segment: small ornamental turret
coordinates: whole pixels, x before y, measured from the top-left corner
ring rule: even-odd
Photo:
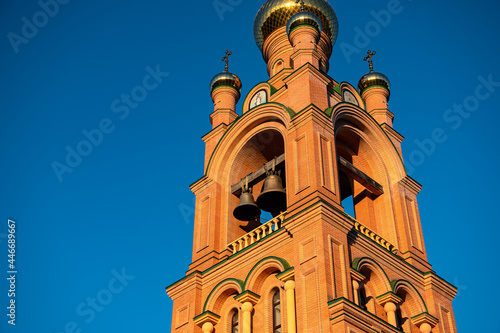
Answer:
[[[359,81],[358,86],[360,93],[366,104],[366,109],[377,121],[380,125],[384,123],[392,127],[393,118],[394,116],[388,109],[388,101],[390,97],[391,84],[387,76],[379,72],[375,72],[373,68],[373,62],[372,58],[377,52],[369,50],[367,56],[363,59],[369,63],[370,72],[363,76]]]
[[[214,105],[214,112],[210,115],[210,119],[213,129],[222,123],[229,124],[237,118],[237,114],[235,112],[237,102],[239,101],[242,85],[241,81],[238,76],[229,72],[228,70],[229,66],[229,56],[233,53],[230,51],[226,51],[225,57],[221,58],[225,63],[225,70],[222,72],[214,76],[210,83],[210,89],[211,95]]]

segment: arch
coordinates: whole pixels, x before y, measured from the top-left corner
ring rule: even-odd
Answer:
[[[244,283],[240,279],[229,278],[222,281],[215,286],[209,294],[204,304],[203,312],[207,311],[207,310],[217,314],[220,312],[220,309],[225,300],[232,295],[237,295],[243,292],[244,288]]]
[[[418,315],[424,313],[428,312],[426,305],[421,295],[415,287],[409,282],[405,280],[399,280],[391,282],[393,293],[397,295],[403,299],[403,305],[405,309],[409,312],[410,318]]]
[[[352,93],[356,99],[359,107],[364,110],[366,109],[366,105],[365,102],[360,95],[355,87],[353,87],[350,83],[346,82],[341,82],[339,85],[340,90],[340,94],[342,101],[344,98],[344,91],[348,91]]]
[[[397,172],[398,177],[398,181],[407,175],[404,166],[403,159],[387,134],[370,114],[360,108],[348,103],[343,102],[337,104],[332,111],[331,118],[336,132],[343,125],[347,123],[351,124],[361,132],[365,133],[368,140],[373,144],[375,149],[380,155],[386,166]]]
[[[275,121],[283,124],[284,128],[288,128],[293,114],[290,110],[283,105],[278,103],[270,102],[254,108],[240,117],[234,122],[230,126],[224,134],[213,151],[206,168],[205,175],[217,180],[217,170],[221,170],[220,165],[214,165],[213,161],[226,161],[236,148],[237,144],[242,142],[247,134],[260,124],[271,121]],[[233,131],[239,134],[237,135],[232,135]],[[285,131],[282,131],[282,134],[285,138]]]
[[[256,263],[253,267],[249,272],[245,280],[244,285],[245,290],[251,290],[259,295],[260,289],[264,281],[270,276],[277,273],[281,273],[289,269],[291,267],[286,260],[278,257],[271,256],[263,259]]]
[[[365,257],[357,259],[352,263],[351,268],[364,275],[368,280],[364,283],[377,293],[374,296],[382,295],[392,290],[389,278],[381,266],[377,262],[370,258]]]

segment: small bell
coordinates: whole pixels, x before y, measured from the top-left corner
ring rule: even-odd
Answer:
[[[282,184],[282,180],[280,176],[280,172],[275,172],[275,166],[276,160],[274,160],[274,164],[272,170],[266,170],[266,174],[267,176],[265,180],[260,194],[257,199],[257,204],[262,210],[273,213],[285,211],[287,206],[286,201],[286,192]]]
[[[248,187],[248,177],[245,184],[242,181],[242,193],[240,196],[240,202],[233,212],[233,216],[237,219],[241,221],[251,221],[257,219],[260,215],[261,211],[255,202],[252,193],[252,189]]]

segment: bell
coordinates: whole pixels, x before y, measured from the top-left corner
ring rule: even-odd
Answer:
[[[248,185],[242,185],[242,193],[240,196],[240,202],[233,212],[233,216],[237,219],[241,221],[251,221],[255,219],[260,216],[261,211],[255,202],[252,193],[251,188],[248,188]]]
[[[262,210],[273,213],[277,212],[281,212],[286,210],[286,192],[282,184],[282,180],[279,174],[273,170],[271,171],[266,171],[267,176],[264,182],[261,192],[257,199],[257,204]]]

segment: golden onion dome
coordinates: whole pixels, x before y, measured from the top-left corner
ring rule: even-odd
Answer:
[[[241,81],[236,75],[226,71],[223,72],[218,74],[214,76],[210,83],[210,92],[212,93],[215,88],[222,86],[227,86],[232,87],[238,91],[239,92],[241,92],[242,85]]]
[[[387,76],[379,72],[377,72],[371,71],[360,79],[358,86],[360,93],[363,93],[363,91],[370,87],[375,86],[381,86],[385,88],[390,92],[391,85],[389,80]]]
[[[316,29],[320,34],[322,30],[322,25],[320,19],[312,13],[303,11],[293,15],[288,21],[286,27],[286,31],[288,36],[290,36],[291,31],[300,26],[305,25],[310,26]]]
[[[289,19],[295,14],[301,12],[301,5],[294,0],[268,0],[259,10],[254,21],[254,38],[260,50],[262,49],[265,39],[277,29],[286,26]],[[304,0],[304,11],[309,12],[317,16],[321,22],[323,31],[329,36],[333,46],[338,36],[338,22],[336,14],[330,4],[325,0]]]

